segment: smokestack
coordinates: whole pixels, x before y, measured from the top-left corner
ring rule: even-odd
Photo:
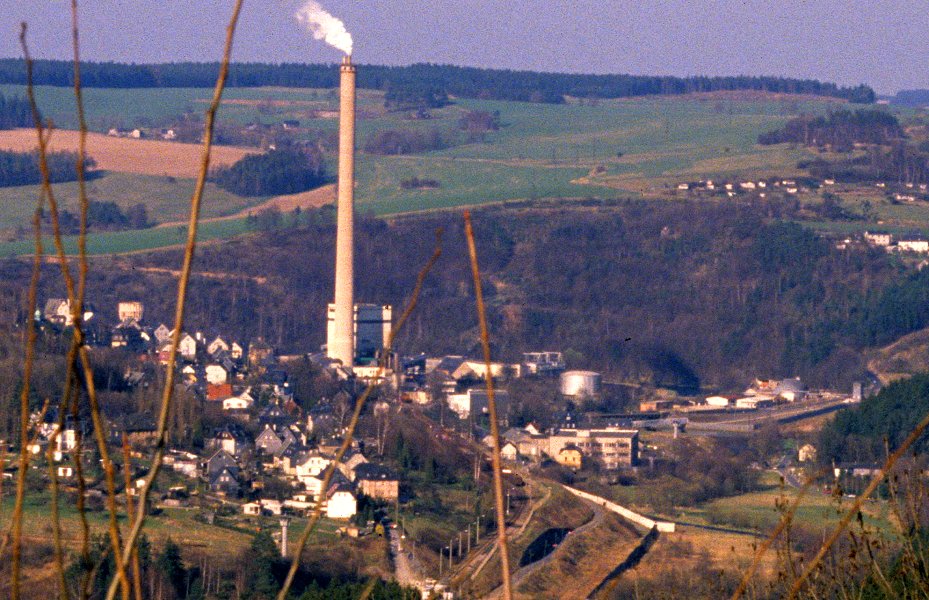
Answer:
[[[327,353],[330,358],[340,360],[344,366],[351,369],[354,359],[354,344],[353,247],[354,177],[356,70],[351,63],[351,56],[345,55],[340,70],[340,116],[336,255],[334,304],[329,313],[334,322],[331,338],[327,342]]]

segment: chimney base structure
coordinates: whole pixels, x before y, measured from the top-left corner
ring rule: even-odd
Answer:
[[[340,68],[340,108],[336,253],[334,296],[333,308],[331,312],[333,324],[327,339],[327,354],[329,358],[341,361],[343,366],[349,369],[353,367],[355,355],[354,340],[353,248],[354,190],[355,114],[356,86],[356,67],[352,65],[350,56],[345,56]]]

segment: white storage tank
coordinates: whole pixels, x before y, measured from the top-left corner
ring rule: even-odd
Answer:
[[[566,371],[560,375],[560,390],[562,395],[569,396],[597,396],[601,393],[602,383],[602,377],[600,373],[589,371]]]

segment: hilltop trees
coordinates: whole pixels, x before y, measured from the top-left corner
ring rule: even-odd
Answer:
[[[564,103],[566,97],[597,98],[612,98],[740,90],[836,97],[859,103],[874,103],[875,92],[868,86],[840,87],[833,83],[765,76],[687,77],[624,75],[592,75],[500,70],[428,64],[416,64],[403,67],[364,65],[358,73],[360,87],[388,91],[394,96],[393,103],[405,103],[415,99],[416,105],[443,104],[451,94],[458,97],[553,103]],[[86,62],[82,64],[81,74],[85,87],[129,88],[136,87],[213,87],[218,69],[217,63],[180,63],[137,65]],[[338,70],[329,64],[231,64],[228,87],[278,86],[330,88],[338,86]],[[73,67],[69,61],[37,60],[35,64],[35,81],[36,85],[73,86]],[[25,68],[19,59],[0,59],[0,83],[25,84]]]
[[[262,196],[302,192],[326,183],[326,173],[323,158],[320,152],[314,148],[288,148],[272,150],[264,154],[247,156],[230,166],[213,170],[210,179],[223,189],[242,196]]]

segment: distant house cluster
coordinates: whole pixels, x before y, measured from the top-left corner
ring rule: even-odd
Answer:
[[[577,470],[593,464],[604,470],[616,470],[633,467],[639,463],[639,430],[615,427],[591,428],[560,428],[544,434],[530,424],[525,428],[513,428],[504,432],[501,437],[501,458],[512,461],[524,458],[536,461],[546,457],[566,467]],[[488,435],[482,442],[491,448],[494,440]]]
[[[883,248],[889,252],[915,253],[922,254],[929,253],[929,240],[920,233],[916,233],[897,235],[888,232],[876,231],[867,231],[862,235],[866,243],[874,247]]]

